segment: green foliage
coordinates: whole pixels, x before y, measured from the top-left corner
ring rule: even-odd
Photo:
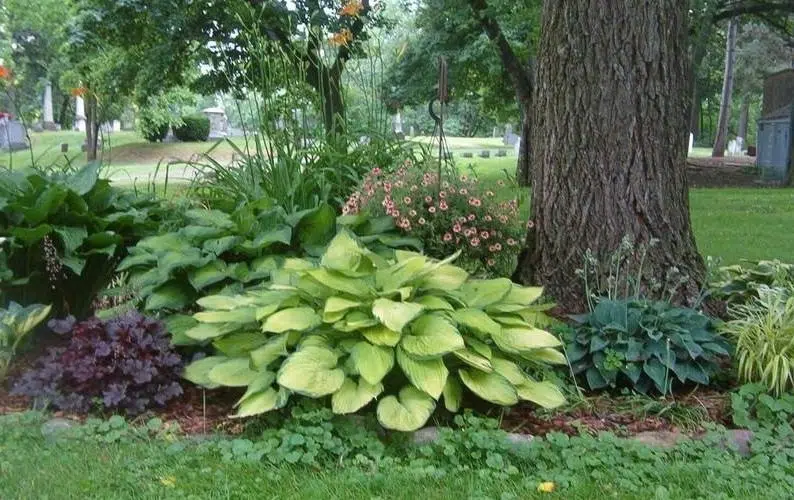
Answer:
[[[540,295],[541,289],[519,287],[506,279],[472,280],[464,270],[448,263],[455,257],[438,262],[412,252],[396,251],[396,261],[387,260],[365,248],[347,232],[341,232],[333,239],[317,265],[307,260],[291,259],[272,275],[271,285],[232,297],[208,296],[198,302],[206,310],[193,315],[198,325],[186,331],[184,336],[203,342],[212,341],[218,353],[187,366],[184,377],[203,386],[248,387],[238,404],[238,416],[255,415],[283,407],[292,393],[312,398],[330,397],[334,413],[356,413],[384,392],[377,406],[378,419],[384,427],[404,431],[417,430],[429,419],[443,393],[446,409],[455,412],[462,407],[463,386],[483,400],[507,407],[525,399],[550,408],[565,402],[560,390],[551,383],[534,380],[521,368],[529,363],[538,366],[565,362],[564,356],[554,349],[561,344],[556,337],[538,327],[550,324],[543,312],[547,307],[531,305]]]
[[[184,142],[202,142],[207,140],[210,132],[210,119],[202,114],[194,114],[181,117],[181,124],[175,125],[173,131],[176,138]]]
[[[145,111],[142,111],[140,116],[139,129],[142,136],[149,142],[161,142],[167,136],[170,123],[170,118],[164,121],[160,121],[162,117],[158,117]]]
[[[735,343],[739,378],[745,382],[757,382],[766,386],[768,391],[780,395],[794,388],[794,294],[790,289],[761,287],[748,287],[753,293],[759,295],[747,304],[736,305],[729,310],[730,314],[734,319],[724,324],[722,328],[725,333]]]
[[[794,394],[789,393],[783,394],[775,398],[769,395],[767,387],[763,384],[745,384],[735,392],[731,393],[731,407],[733,423],[739,427],[748,428],[756,432],[763,430],[769,431],[781,437],[790,440],[794,437]]]
[[[566,352],[574,374],[584,376],[584,381],[590,389],[595,390],[611,387],[628,387],[643,393],[654,391],[664,394],[671,392],[674,387],[691,383],[708,385],[712,376],[717,372],[720,358],[729,356],[729,344],[715,332],[715,324],[706,316],[692,309],[676,307],[667,302],[643,300],[615,300],[601,299],[591,313],[577,319],[581,321],[568,340]]]
[[[51,303],[57,314],[71,313],[80,316],[85,315],[97,293],[110,281],[117,262],[126,255],[126,247],[156,231],[167,213],[159,201],[111,186],[109,180],[99,179],[99,163],[91,163],[76,171],[49,174],[42,172],[5,171],[0,177],[0,236],[7,239],[7,266],[14,276],[4,291],[9,299],[22,303]]]
[[[392,221],[361,218],[337,218],[328,205],[289,214],[263,200],[256,204],[247,204],[230,213],[218,210],[192,209],[184,212],[181,228],[141,240],[118,265],[117,272],[129,272],[128,284],[136,301],[140,301],[146,311],[179,311],[192,309],[198,298],[219,294],[230,295],[241,292],[244,287],[258,284],[270,279],[272,273],[287,262],[290,256],[319,256],[339,228],[347,228],[361,235],[376,252],[390,252],[392,248],[419,247],[419,241],[396,237]],[[179,333],[192,326],[190,318],[171,318],[170,331],[175,335],[174,342],[181,343],[186,340]]]
[[[181,117],[183,113],[195,107],[196,101],[195,95],[183,87],[176,87],[168,91],[149,97],[139,113],[139,131],[147,141],[152,142],[162,141],[167,135],[169,126],[176,128],[184,124]]]
[[[741,265],[735,265],[719,268],[716,277],[710,285],[712,294],[716,297],[731,304],[747,304],[755,301],[760,296],[759,291],[762,286],[775,288],[779,287],[794,290],[794,265],[783,263],[777,260],[769,261],[764,260]]]
[[[52,306],[36,304],[25,307],[11,301],[5,309],[0,309],[0,384],[4,381],[6,375],[11,362],[21,341],[40,323],[49,315]]]

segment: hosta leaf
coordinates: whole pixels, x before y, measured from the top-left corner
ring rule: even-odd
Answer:
[[[228,265],[226,271],[226,276],[231,279],[241,282],[246,282],[249,274],[249,269],[247,263],[243,262],[237,262]]]
[[[243,239],[238,236],[225,236],[225,237],[210,239],[205,241],[202,246],[203,250],[212,254],[217,257],[236,246]]]
[[[510,314],[493,314],[489,316],[501,325],[505,327],[519,327],[528,328],[532,326],[532,325],[525,321],[521,316]]]
[[[439,297],[432,295],[426,295],[417,299],[415,302],[425,307],[426,310],[440,310],[453,311],[454,309],[451,304],[445,300]]]
[[[329,297],[326,301],[323,313],[323,322],[332,323],[341,320],[345,313],[350,309],[358,307],[362,305],[362,302],[353,301],[339,297]]]
[[[384,269],[379,270],[376,274],[376,284],[380,290],[394,290],[399,288],[416,278],[421,274],[427,262],[427,258],[423,256],[417,256],[398,263]]]
[[[529,380],[527,376],[519,366],[511,361],[497,357],[493,357],[491,361],[494,371],[502,376],[515,386],[522,384]]]
[[[390,329],[383,325],[378,325],[362,330],[362,334],[367,340],[373,344],[393,347],[397,345],[401,338],[401,334]]]
[[[87,231],[85,227],[69,227],[57,226],[52,229],[58,234],[64,246],[65,254],[70,254],[79,248],[88,235]]]
[[[220,237],[224,232],[223,228],[194,225],[189,225],[180,229],[179,233],[183,235],[190,243],[197,245],[208,239]]]
[[[192,249],[182,252],[166,252],[158,256],[158,267],[162,273],[169,274],[174,270],[196,268],[202,267],[210,261],[210,257],[203,257],[198,249]]]
[[[203,308],[213,310],[224,310],[228,311],[240,307],[248,306],[252,305],[254,301],[249,297],[237,295],[233,296],[223,295],[213,295],[199,298],[196,303]]]
[[[543,287],[526,287],[515,284],[513,284],[512,288],[506,296],[501,300],[505,303],[509,304],[528,305],[534,302],[542,296],[543,292]]]
[[[379,383],[391,370],[394,364],[394,358],[393,349],[389,347],[373,345],[367,342],[362,341],[355,344],[350,353],[351,361],[357,372],[365,380],[370,384],[374,385]]]
[[[373,315],[384,325],[396,332],[401,332],[405,325],[414,319],[423,311],[424,307],[419,304],[392,301],[387,299],[380,298],[373,302],[372,311]]]
[[[252,307],[240,307],[226,311],[205,311],[196,313],[192,316],[201,323],[234,323],[243,324],[256,322],[256,308]]]
[[[218,339],[213,342],[213,347],[218,351],[225,355],[232,357],[237,357],[246,356],[252,351],[266,343],[268,339],[262,333],[254,331],[240,332],[225,336]]]
[[[562,365],[567,364],[566,356],[563,353],[552,348],[541,348],[522,352],[520,356],[529,361],[535,361],[543,363],[557,364]]]
[[[383,390],[383,385],[379,383],[371,384],[361,378],[358,383],[347,377],[339,390],[334,393],[331,400],[332,404],[332,411],[336,414],[347,414],[356,412],[365,406],[379,395]]]
[[[184,215],[187,220],[196,225],[215,227],[225,229],[233,228],[235,225],[230,216],[226,213],[220,210],[204,209],[191,209],[184,212]]]
[[[184,284],[179,282],[170,282],[157,288],[147,299],[145,305],[145,310],[149,311],[165,309],[180,310],[192,303],[194,291]]]
[[[81,275],[87,260],[78,257],[74,255],[70,255],[60,258],[63,265],[68,268],[77,275]]]
[[[334,237],[336,230],[336,212],[330,205],[323,203],[300,218],[295,228],[295,233],[300,244],[309,254],[318,256]]]
[[[266,278],[270,276],[271,272],[278,268],[278,262],[276,258],[272,256],[264,256],[253,260],[250,264],[250,271],[246,279],[248,281],[253,281],[253,280]]]
[[[492,358],[492,351],[491,347],[487,344],[473,337],[469,336],[465,336],[464,339],[465,343],[475,352],[489,360]]]
[[[418,359],[435,358],[465,347],[463,338],[453,324],[443,316],[436,314],[426,314],[419,317],[412,322],[410,328],[411,334],[402,338],[401,347],[409,354]]]
[[[492,403],[504,406],[510,406],[518,403],[518,397],[515,389],[511,383],[502,376],[496,373],[488,373],[468,368],[470,369],[459,369],[459,373],[461,380],[466,387],[479,397]]]
[[[396,353],[397,362],[400,367],[410,382],[415,386],[437,400],[440,396],[446,383],[447,378],[449,373],[442,359],[426,360],[416,360],[407,355],[402,349],[398,347]]]
[[[52,231],[52,227],[46,223],[33,228],[13,227],[11,228],[10,233],[14,238],[22,241],[25,245],[29,246],[39,241]]]
[[[222,356],[210,356],[193,362],[187,365],[184,370],[182,376],[186,379],[195,384],[208,388],[213,388],[218,387],[218,384],[212,382],[209,377],[210,371],[216,366],[229,360],[229,358]]]
[[[463,349],[454,351],[454,355],[466,364],[484,372],[489,372],[493,371],[493,367],[488,359],[468,349]]]
[[[461,268],[451,265],[442,265],[424,276],[420,283],[420,287],[427,289],[435,289],[447,291],[456,290],[464,284],[468,278],[468,273]]]
[[[208,373],[208,377],[211,382],[222,386],[233,387],[239,387],[248,386],[257,377],[257,372],[250,368],[250,361],[248,357],[240,358],[230,359],[214,366]]]
[[[443,391],[444,403],[447,410],[453,413],[457,413],[460,409],[463,390],[461,385],[456,376],[449,376],[446,383]]]
[[[192,316],[180,314],[177,314],[166,317],[164,321],[167,330],[170,335],[172,345],[185,345],[194,344],[196,340],[187,337],[186,332],[198,324],[196,320]]]
[[[101,161],[93,161],[83,166],[78,172],[68,177],[65,184],[67,187],[79,195],[83,196],[89,193],[94,187],[96,185],[101,165]]]
[[[502,329],[500,325],[491,319],[488,314],[478,309],[472,309],[468,308],[455,311],[452,315],[453,320],[462,325],[478,333],[488,336],[500,333]]]
[[[253,247],[257,249],[263,249],[275,243],[281,243],[285,245],[289,245],[292,238],[292,229],[288,226],[280,226],[280,227],[272,229],[263,233],[259,234],[253,242]]]
[[[277,377],[278,384],[291,391],[308,397],[317,398],[336,392],[342,385],[345,379],[345,375],[342,369],[337,368],[337,355],[332,351],[321,347],[307,346],[289,356],[282,364]]]
[[[188,251],[194,248],[182,236],[177,233],[165,233],[165,234],[153,236],[143,239],[138,243],[137,247],[141,249],[157,255],[163,254],[169,252],[173,252],[178,253]]]
[[[499,279],[481,280],[470,280],[461,286],[459,292],[460,297],[472,308],[482,308],[502,301],[512,288],[512,282],[506,278],[497,278]]]
[[[376,326],[378,325],[378,321],[362,311],[354,311],[347,314],[343,320],[334,324],[334,329],[343,332],[350,332]]]
[[[234,406],[237,407],[248,398],[253,395],[270,389],[275,379],[275,373],[268,371],[257,372],[256,376],[247,387],[246,391]]]
[[[349,294],[355,297],[365,297],[371,294],[371,287],[368,282],[362,279],[348,277],[337,272],[321,268],[307,271],[307,274],[323,285],[329,288]]]
[[[280,357],[288,354],[287,348],[288,338],[288,334],[285,333],[271,338],[262,346],[250,351],[250,356],[253,367],[260,370],[266,367]]]
[[[239,405],[237,413],[234,416],[239,418],[253,416],[257,415],[280,408],[279,399],[280,393],[276,392],[273,388],[268,388],[264,390],[248,396]]]
[[[666,381],[668,370],[663,364],[653,357],[652,359],[646,361],[643,366],[643,370],[650,378],[652,380],[658,391],[664,394],[670,389],[669,385]]]
[[[377,417],[382,426],[389,429],[406,432],[411,432],[419,429],[425,424],[432,414],[435,408],[435,401],[427,395],[413,387],[407,386],[400,391],[399,396],[388,396],[380,400],[377,410]]]
[[[308,307],[296,307],[281,310],[267,317],[262,327],[263,332],[281,333],[289,330],[304,331],[309,330],[320,324],[320,319],[312,308]]]
[[[559,407],[565,403],[565,398],[559,388],[549,381],[540,382],[528,380],[515,387],[520,399],[530,401],[548,409]]]
[[[529,329],[519,328],[504,328],[500,333],[491,336],[495,343],[503,350],[510,353],[519,353],[527,350],[560,346],[561,342],[553,335],[543,330],[533,328]]]
[[[330,243],[321,260],[321,264],[331,269],[343,272],[355,272],[360,264],[362,256],[362,249],[357,241],[346,231],[340,231],[333,239]]]
[[[240,328],[241,324],[219,324],[201,323],[186,331],[185,335],[190,338],[201,341],[223,336]]]

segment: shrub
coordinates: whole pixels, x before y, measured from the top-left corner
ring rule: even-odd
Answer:
[[[4,380],[13,357],[22,339],[50,314],[51,307],[37,304],[26,307],[21,306],[15,302],[11,302],[6,309],[0,309],[0,384]]]
[[[391,216],[405,234],[420,238],[425,243],[425,253],[438,259],[461,249],[461,266],[472,272],[494,276],[510,275],[515,267],[524,229],[519,220],[517,200],[499,201],[494,192],[480,188],[476,179],[449,173],[439,185],[438,172],[425,171],[407,162],[394,173],[386,173],[376,167],[366,178],[360,189],[350,197],[343,209],[343,213],[366,213]]]
[[[345,231],[333,239],[318,265],[306,260],[292,259],[273,275],[273,284],[236,296],[208,296],[197,302],[206,310],[193,315],[199,324],[185,333],[187,337],[212,343],[218,354],[194,362],[186,368],[185,378],[206,387],[228,386],[248,388],[238,403],[238,416],[256,415],[285,406],[291,393],[313,398],[330,397],[334,413],[355,413],[383,394],[377,405],[378,420],[384,427],[404,431],[416,430],[429,419],[443,393],[446,409],[455,412],[462,406],[463,386],[484,400],[507,407],[525,399],[550,408],[565,401],[559,389],[549,382],[538,382],[527,375],[521,366],[565,363],[565,357],[553,348],[561,344],[556,337],[537,327],[548,323],[541,306],[530,305],[543,291],[538,288],[522,288],[506,279],[474,280],[462,269],[449,264],[451,259],[438,262],[416,253],[397,251],[396,262],[381,258],[364,247]]]
[[[173,132],[176,138],[184,142],[202,142],[208,140],[210,129],[210,119],[202,114],[194,114],[181,117],[182,124],[174,127]]]
[[[164,140],[167,135],[170,124],[170,120],[166,119],[162,121],[157,120],[157,117],[152,116],[142,115],[139,124],[139,128],[142,136],[149,142],[160,142]]]
[[[776,261],[761,261],[744,265],[736,265],[719,268],[717,278],[711,285],[712,293],[717,297],[731,304],[747,304],[755,301],[759,296],[759,289],[763,286],[775,288],[788,288],[794,291],[794,264],[787,264]]]
[[[794,393],[781,394],[778,398],[774,398],[767,394],[768,390],[765,384],[752,383],[744,385],[731,394],[731,410],[733,423],[738,426],[750,429],[757,432],[761,429],[765,429],[775,432],[782,429],[789,439],[794,435]]]
[[[140,301],[146,311],[178,311],[192,308],[197,298],[208,295],[240,293],[244,286],[251,286],[269,280],[271,273],[289,256],[319,256],[336,232],[338,227],[346,227],[362,235],[375,251],[386,251],[389,246],[420,248],[419,242],[396,237],[391,219],[381,220],[351,217],[338,221],[333,209],[326,205],[289,215],[278,209],[260,208],[253,204],[244,206],[229,214],[219,210],[192,209],[184,212],[184,228],[144,239],[128,251],[130,255],[119,264],[117,272],[129,272],[128,286],[136,301]],[[182,330],[175,327],[175,342],[188,341],[177,334]]]
[[[157,231],[162,221],[169,216],[161,200],[112,187],[107,179],[99,179],[100,164],[96,161],[75,172],[55,173],[13,171],[3,172],[0,180],[0,237],[7,240],[0,259],[7,261],[7,270],[0,269],[0,274],[10,281],[3,286],[3,293],[8,299],[21,303],[51,303],[56,314],[86,315],[97,293],[109,283],[116,265],[126,254],[126,247],[135,244],[139,239]]]
[[[759,297],[752,300],[749,304],[732,306],[729,312],[734,319],[724,324],[723,331],[735,342],[739,379],[745,382],[757,382],[763,384],[770,392],[779,395],[794,387],[794,294],[785,289],[760,286],[758,290]]]
[[[581,322],[567,343],[566,352],[574,374],[584,374],[584,380],[590,389],[595,390],[607,387],[628,387],[643,393],[654,390],[665,395],[676,386],[691,383],[709,385],[710,377],[717,371],[720,358],[729,355],[729,344],[716,333],[713,321],[706,316],[692,309],[676,307],[665,301],[635,300],[615,300],[601,299],[590,314],[578,318]]]
[[[95,318],[76,324],[73,317],[48,323],[57,334],[69,334],[69,344],[64,348],[53,348],[37,362],[37,366],[23,375],[13,388],[13,393],[37,398],[61,410],[87,412],[95,408],[111,411],[124,411],[130,414],[138,414],[151,407],[164,405],[173,398],[183,394],[178,380],[182,365],[180,356],[173,351],[162,323],[135,313],[131,313],[105,322]]]

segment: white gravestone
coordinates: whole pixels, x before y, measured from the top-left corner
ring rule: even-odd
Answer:
[[[520,155],[521,145],[521,139],[519,136],[514,146],[514,151],[516,156],[518,156]]]
[[[84,99],[80,96],[75,97],[75,115],[74,130],[82,132],[86,132],[86,117],[85,112]]]
[[[52,95],[52,88],[51,83],[47,82],[45,86],[43,101],[43,109],[42,124],[45,130],[57,130],[54,121]]]
[[[690,156],[693,150],[694,137],[692,133],[689,134],[688,154]]]
[[[729,141],[727,152],[728,151],[729,156],[735,156],[740,153],[740,149],[736,140]]]

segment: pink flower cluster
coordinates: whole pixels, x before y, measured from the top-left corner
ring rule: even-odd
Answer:
[[[492,190],[481,190],[477,180],[464,175],[455,178],[439,177],[438,173],[424,170],[407,162],[390,174],[376,168],[367,175],[359,189],[347,201],[343,208],[343,214],[357,214],[363,212],[376,216],[389,215],[403,232],[423,240],[427,254],[442,259],[460,248],[462,255],[459,264],[474,272],[505,275],[512,271],[526,227],[520,219],[517,199],[500,200]]]

